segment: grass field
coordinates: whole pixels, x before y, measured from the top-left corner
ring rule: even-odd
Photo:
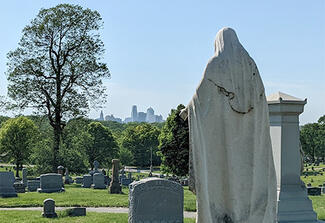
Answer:
[[[56,206],[69,207],[75,206],[90,207],[128,207],[128,188],[123,187],[123,194],[109,194],[108,189],[102,190],[96,190],[88,188],[82,188],[78,185],[65,185],[66,192],[58,193],[50,193],[52,194],[33,192],[19,193],[17,198],[0,198],[0,207],[34,207],[43,206],[43,201],[48,198],[54,199],[56,203]],[[196,199],[194,195],[186,187],[184,190],[184,210],[189,211],[195,211],[196,207]]]
[[[106,213],[101,213],[87,212],[87,216],[79,217],[67,217],[64,212],[57,212],[58,218],[54,219],[50,219],[41,217],[41,211],[0,211],[0,222],[3,223],[60,223],[64,223],[68,222],[77,223],[87,223],[91,222],[96,223],[124,223],[128,222],[128,214]],[[195,219],[184,218],[184,223],[194,223]]]
[[[0,207],[42,207],[44,199],[50,198],[54,199],[56,203],[56,206],[69,207],[75,206],[90,207],[128,207],[128,188],[124,187],[123,190],[123,194],[109,194],[107,189],[105,190],[98,190],[83,188],[78,185],[66,185],[66,192],[60,193],[52,193],[50,194],[34,192],[30,192],[19,194],[17,198],[0,198]],[[307,177],[303,176],[301,178],[306,184],[310,183],[314,186],[322,185],[325,182],[325,171],[323,171],[324,165],[313,166],[314,170],[312,170],[312,166],[305,167],[304,173],[307,173]],[[319,219],[325,220],[325,195],[320,196],[310,196],[310,198],[313,202],[313,206],[318,215]],[[194,194],[188,190],[188,187],[184,187],[184,211],[196,211],[196,198]],[[114,216],[119,218],[124,219],[123,215],[113,215],[109,217],[113,219],[109,222],[126,222],[124,221],[114,220]],[[98,217],[100,223],[104,215],[96,215],[96,219]],[[0,223],[3,217],[4,212],[0,212]],[[40,220],[34,222],[49,222]],[[77,222],[87,222],[83,220],[76,221]],[[318,172],[317,176],[315,176],[315,172]],[[89,216],[94,216],[91,212]],[[14,212],[8,212],[9,215]],[[323,176],[319,173],[324,173]],[[56,221],[60,222],[60,220],[54,220]],[[15,222],[13,218],[13,222]]]

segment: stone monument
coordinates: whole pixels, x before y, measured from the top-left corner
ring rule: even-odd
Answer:
[[[268,108],[265,95],[263,83],[256,65],[254,61],[240,43],[234,30],[230,28],[223,28],[218,32],[215,42],[215,54],[208,62],[202,79],[191,101],[187,107],[181,114],[182,119],[188,117],[190,137],[190,180],[194,178],[194,187],[189,183],[197,196],[197,222],[204,223],[225,222],[274,223],[276,219],[276,179],[269,128]]]
[[[84,175],[83,178],[83,182],[82,187],[85,188],[90,188],[92,183],[92,176],[88,174],[86,175]]]
[[[55,211],[55,201],[53,199],[49,198],[49,199],[44,200],[43,205],[43,211],[42,216],[48,218],[56,218],[57,216],[56,212]]]
[[[27,188],[29,192],[33,192],[37,191],[38,188],[40,188],[40,180],[34,179],[36,180],[28,180],[27,183]]]
[[[104,176],[102,173],[95,173],[93,176],[93,188],[96,189],[106,189],[105,181]]]
[[[13,184],[14,186],[15,178],[13,172],[0,172],[0,196],[3,197],[17,197],[17,194],[15,190]]]
[[[129,187],[130,188],[129,195],[129,223],[150,222],[164,222],[183,223],[183,201],[184,197],[183,192],[183,187],[179,184],[175,182],[163,179],[157,178],[148,178],[143,180],[132,183]]]
[[[119,160],[117,159],[113,159],[112,162],[112,175],[110,184],[109,188],[109,192],[112,194],[118,194],[122,193],[121,186],[119,182]]]
[[[271,137],[277,176],[277,184],[278,198],[277,196],[278,208],[277,219],[279,223],[289,223],[294,222],[313,223],[317,222],[317,216],[313,209],[311,200],[307,197],[307,191],[305,185],[300,179],[301,167],[302,164],[301,159],[299,135],[299,115],[303,112],[307,99],[304,100],[279,92],[267,97],[270,116],[270,131]]]
[[[26,186],[27,188],[27,168],[23,168],[22,171],[22,182],[25,188]]]
[[[46,193],[59,192],[63,192],[66,190],[62,187],[63,185],[63,183],[61,174],[51,173],[47,173],[49,174],[42,174],[40,177],[40,188],[37,189],[38,192]]]
[[[60,173],[62,177],[64,174],[64,167],[60,165],[60,166],[57,167],[58,173],[59,175]]]
[[[65,178],[64,182],[65,184],[69,184],[73,183],[73,179],[69,176],[69,172],[67,167],[65,173]]]

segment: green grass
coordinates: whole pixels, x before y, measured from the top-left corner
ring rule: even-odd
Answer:
[[[114,223],[128,223],[128,214],[124,213],[123,214],[117,213],[101,213],[87,212],[87,216],[77,217],[67,217],[59,211],[57,213],[59,217],[55,219],[50,219],[41,217],[41,211],[0,211],[0,222],[3,223],[47,223],[51,222],[56,223],[76,222],[77,223],[87,223],[91,222],[100,223],[107,223],[105,222]],[[184,223],[194,223],[195,219],[184,218]]]
[[[125,186],[122,190],[124,194],[109,194],[107,189],[101,190],[97,190],[86,188],[82,188],[77,185],[65,185],[66,192],[58,193],[49,193],[51,194],[34,192],[19,193],[17,198],[0,198],[0,207],[39,207],[43,206],[43,201],[48,198],[54,199],[56,203],[56,206],[67,207],[79,206],[84,207],[128,207],[128,194],[129,190]],[[184,187],[184,210],[189,211],[195,211],[196,207],[196,200],[195,196],[188,189],[188,187]]]

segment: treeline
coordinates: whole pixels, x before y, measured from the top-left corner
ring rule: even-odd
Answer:
[[[80,117],[68,121],[63,131],[58,157],[60,165],[67,167],[71,173],[86,173],[89,168],[93,169],[93,163],[95,159],[105,168],[111,167],[111,160],[118,157],[121,161],[122,165],[133,165],[141,167],[149,167],[151,163],[151,149],[152,151],[152,163],[155,167],[161,164],[161,158],[157,154],[159,142],[158,138],[160,134],[163,123],[157,123],[150,124],[146,123],[131,123],[125,124],[109,121],[97,121]],[[6,162],[14,163],[18,169],[27,164],[35,165],[35,174],[47,173],[52,171],[53,157],[53,129],[48,121],[46,117],[36,116],[23,116],[12,118],[0,116],[0,162]]]
[[[309,123],[302,126],[301,125],[300,132],[300,140],[303,152],[304,152],[304,157],[306,162],[321,162],[319,161],[325,162],[325,115],[321,117],[320,117],[317,123]]]

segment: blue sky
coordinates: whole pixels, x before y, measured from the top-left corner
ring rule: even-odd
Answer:
[[[99,11],[104,21],[104,29],[101,31],[106,50],[105,61],[108,65],[112,75],[111,79],[105,81],[108,91],[108,100],[103,109],[105,115],[111,114],[123,118],[130,116],[132,104],[138,105],[138,111],[145,111],[149,106],[153,107],[156,113],[161,114],[166,118],[171,109],[181,103],[186,105],[190,101],[201,78],[208,60],[213,54],[214,39],[218,30],[226,26],[234,28],[242,44],[256,62],[265,86],[267,95],[279,91],[308,100],[304,112],[301,116],[301,123],[314,122],[321,116],[325,114],[325,1],[321,0],[307,1],[303,0],[249,1],[218,1],[162,0],[158,1],[142,0],[133,0],[113,1],[109,0],[77,1],[37,0],[30,1],[13,0],[2,2],[0,10],[0,27],[2,31],[0,37],[0,95],[6,94],[7,83],[5,74],[6,68],[6,54],[11,50],[15,49],[20,38],[22,29],[35,17],[40,9],[54,6],[60,3],[73,3]],[[99,116],[99,111],[91,110],[90,118],[95,118]]]

